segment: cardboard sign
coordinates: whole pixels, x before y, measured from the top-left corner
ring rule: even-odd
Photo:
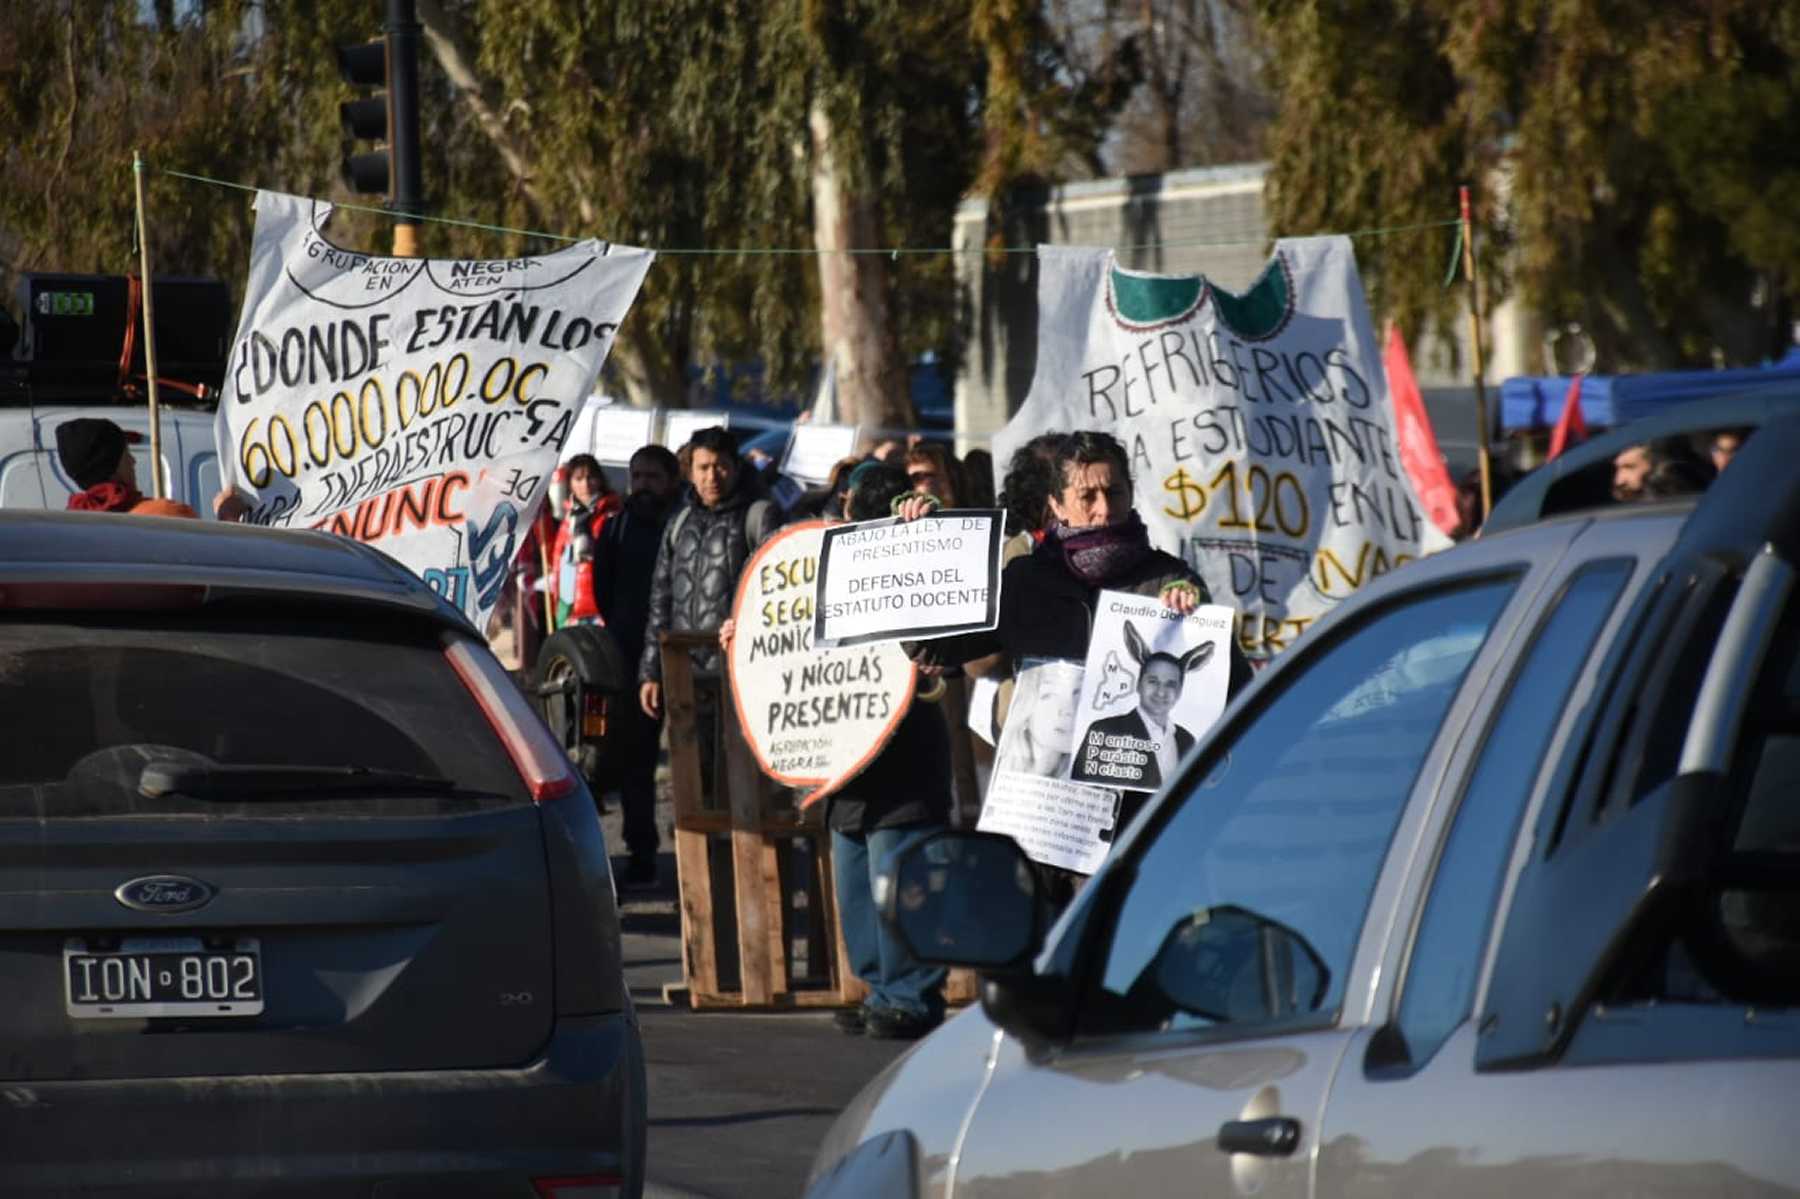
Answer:
[[[1259,280],[1243,295],[1231,294],[1199,276],[1158,276],[1126,271],[1106,249],[1040,247],[1038,357],[1031,389],[1019,411],[991,443],[995,463],[1005,463],[1026,439],[1051,431],[1098,430],[1117,435],[1129,454],[1136,507],[1157,546],[1181,557],[1204,579],[1213,598],[1243,611],[1239,642],[1250,657],[1271,657],[1314,620],[1373,578],[1450,542],[1431,521],[1405,467],[1383,366],[1348,237],[1281,239]]]
[[[1234,630],[1234,610],[1216,605],[1202,606],[1184,617],[1165,607],[1160,599],[1104,590],[1099,595],[1082,688],[1079,733],[1071,743],[1070,779],[1129,790],[1154,791],[1167,781],[1177,764],[1223,711],[1228,695],[1230,667],[1229,642]]]
[[[729,680],[741,725],[763,772],[785,785],[813,789],[800,800],[803,808],[837,789],[865,767],[885,745],[912,704],[917,672],[895,642],[834,649],[815,648],[813,638],[818,572],[825,522],[813,521],[785,527],[762,544],[749,559],[741,575],[733,610],[735,632],[728,657]]]
[[[724,410],[708,409],[671,409],[663,414],[663,432],[661,444],[672,450],[679,450],[699,430],[711,427],[730,428],[730,413]]]
[[[248,521],[266,525],[322,529],[377,546],[411,569],[479,626],[484,628],[559,456],[652,259],[650,252],[589,241],[543,256],[488,262],[382,257],[341,249],[323,235],[330,204],[260,191],[245,298],[213,427],[218,451],[235,485],[253,499]]]
[[[823,537],[814,643],[821,646],[851,645],[880,640],[923,639],[994,628],[998,620],[1004,513],[998,510],[947,510],[910,521],[893,518],[829,527]]]
[[[808,483],[821,484],[829,480],[831,468],[840,460],[857,453],[858,429],[855,425],[795,424],[780,467],[780,473]]]
[[[993,770],[977,829],[1011,835],[1032,860],[1081,873],[1093,873],[1108,854],[1118,803],[1117,791],[1068,781],[1069,747],[1077,728],[1084,669],[1074,662],[1029,660],[1018,673],[1012,701],[996,752]]]

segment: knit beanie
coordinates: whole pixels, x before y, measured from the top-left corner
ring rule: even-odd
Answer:
[[[63,422],[55,429],[58,454],[64,469],[78,486],[85,489],[112,477],[126,450],[127,439],[123,430],[112,421],[100,418],[79,418]]]

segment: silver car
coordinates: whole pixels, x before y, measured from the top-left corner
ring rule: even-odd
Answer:
[[[885,890],[885,913],[919,955],[983,971],[982,1001],[902,1057],[847,1108],[819,1151],[808,1195],[995,1196],[1729,1195],[1800,1194],[1800,710],[1800,418],[1765,424],[1700,502],[1619,507],[1520,528],[1407,567],[1345,602],[1240,696],[1046,935],[1034,873],[1009,839],[947,832],[901,856]]]

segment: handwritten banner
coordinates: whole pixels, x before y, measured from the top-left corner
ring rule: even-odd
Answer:
[[[1080,711],[1081,732],[1072,740],[1069,776],[1072,780],[1132,790],[1155,790],[1170,778],[1176,765],[1223,712],[1229,690],[1229,641],[1233,634],[1235,611],[1219,605],[1204,605],[1184,617],[1163,605],[1159,598],[1103,590],[1099,596],[1081,692]]]
[[[1226,292],[1202,277],[1148,275],[1120,269],[1111,250],[1040,246],[1038,361],[1030,392],[1014,419],[992,440],[995,460],[1004,463],[1029,438],[1049,431],[1100,430],[1116,434],[1130,451],[1137,508],[1160,547],[1182,557],[1204,578],[1213,596],[1246,612],[1238,634],[1246,654],[1272,656],[1333,605],[1393,567],[1450,543],[1432,523],[1404,468],[1382,364],[1349,238],[1282,239],[1257,283],[1242,296]]]
[[[411,569],[483,628],[558,457],[653,257],[646,251],[589,241],[545,256],[496,261],[461,261],[380,257],[335,247],[322,233],[330,204],[260,191],[245,299],[214,425],[219,457],[254,502],[248,520],[267,525],[324,529],[379,547]]]
[[[1084,670],[1079,662],[1027,660],[1019,671],[977,828],[1012,836],[1032,860],[1089,875],[1098,868],[1109,850],[1118,806],[1118,792],[1068,781],[1069,747],[1077,727]]]
[[[818,646],[851,645],[880,640],[921,639],[994,628],[998,618],[1004,513],[998,510],[948,510],[908,522],[895,518],[830,527],[824,533],[819,571],[819,597],[814,636]]]
[[[825,522],[815,521],[787,526],[757,548],[741,574],[733,610],[735,630],[728,657],[730,686],[740,723],[764,773],[786,785],[813,789],[800,801],[804,807],[837,789],[864,768],[887,742],[912,703],[916,678],[914,667],[894,641],[834,649],[814,648],[818,576]]]

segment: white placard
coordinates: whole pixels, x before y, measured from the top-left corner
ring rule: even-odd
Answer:
[[[1011,835],[1032,860],[1081,873],[1092,873],[1106,857],[1118,806],[1117,791],[1067,781],[1070,741],[1075,731],[1082,688],[1083,666],[1075,662],[1030,660],[1020,669],[977,828]]]
[[[1240,640],[1251,657],[1271,657],[1323,614],[1375,577],[1450,542],[1431,521],[1401,458],[1392,403],[1350,240],[1339,236],[1279,240],[1263,274],[1245,294],[1231,294],[1204,277],[1150,275],[1121,268],[1111,250],[1044,246],[1039,249],[1038,355],[1031,391],[991,447],[998,468],[1029,438],[1048,432],[1099,430],[1120,438],[1131,460],[1135,505],[1157,547],[1181,557],[1204,579],[1213,598],[1244,611]]]
[[[858,440],[858,427],[853,425],[796,424],[793,428],[780,469],[781,473],[808,483],[821,484],[829,480],[831,468],[839,461],[856,453]]]
[[[942,510],[910,522],[894,518],[828,527],[823,538],[815,645],[850,645],[879,640],[923,639],[995,628],[998,619],[1004,512],[999,510]]]
[[[661,444],[672,450],[678,450],[690,440],[694,433],[709,427],[730,428],[730,413],[725,410],[668,409],[663,413],[663,430]]]
[[[1184,617],[1167,608],[1159,598],[1103,590],[1099,595],[1086,664],[1079,717],[1080,731],[1071,742],[1070,779],[1129,790],[1154,791],[1169,778],[1175,766],[1223,711],[1228,695],[1235,611],[1219,605],[1204,605]]]
[[[637,451],[647,445],[655,443],[654,432],[655,410],[612,403],[595,409],[591,426],[588,451],[601,463],[611,465],[626,465]]]
[[[251,497],[251,523],[323,529],[377,546],[413,570],[480,627],[484,627],[558,458],[653,257],[648,251],[588,241],[549,254],[494,262],[373,256],[335,246],[323,234],[329,203],[260,191],[245,296],[213,430],[230,482]]]
[[[887,642],[833,649],[814,648],[813,639],[816,587],[824,521],[786,526],[759,546],[742,571],[733,608],[735,631],[728,656],[730,689],[746,737],[764,773],[784,784],[809,790],[800,803],[807,806],[838,788],[863,769],[886,744],[912,703],[917,673],[897,643]]]
[[[969,691],[967,725],[971,732],[992,747],[997,742],[997,730],[995,726],[995,712],[999,691],[999,682],[991,677],[972,678]]]

